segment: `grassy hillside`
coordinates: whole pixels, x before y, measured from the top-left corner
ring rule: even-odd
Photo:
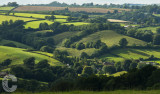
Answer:
[[[148,27],[138,29],[140,30],[150,30],[154,33],[156,33],[157,28],[160,28],[160,26],[156,26],[158,27]]]
[[[18,42],[7,40],[1,40],[0,43],[0,45],[3,45],[9,43],[13,43],[19,48],[33,48],[31,47],[26,45]]]
[[[6,59],[10,59],[14,62],[12,62],[12,65],[21,64],[22,64],[24,59],[30,57],[35,57],[36,59],[36,63],[41,60],[46,59],[48,60],[50,65],[62,65],[60,62],[54,59],[44,55],[35,53],[28,52],[24,51],[26,49],[15,48],[3,46],[0,46],[0,62],[1,62]]]
[[[50,38],[54,38],[55,43],[56,45],[61,44],[61,42],[65,39],[73,36],[77,34],[79,32],[65,32],[58,34]]]
[[[16,21],[16,20],[20,20],[29,21],[34,20],[36,19],[28,18],[16,17],[12,16],[0,15],[0,24],[4,21],[8,20],[7,21],[11,20]]]
[[[107,31],[103,31],[97,32],[86,37],[79,41],[84,43],[89,42],[90,42],[98,40],[100,40],[105,43],[107,44],[107,46],[111,47],[111,46],[119,44],[120,39],[125,38],[126,38],[129,43],[128,45],[130,46],[134,44],[139,45],[146,45],[146,42],[133,38],[119,34],[115,32],[110,30],[105,30]]]
[[[37,21],[27,22],[25,26],[24,24],[25,28],[29,28],[29,27],[37,29],[35,28],[39,28],[39,24],[42,23],[46,22],[46,23],[50,24],[54,23],[54,22],[46,20],[39,20],[41,21]]]
[[[56,49],[63,51],[67,51],[70,56],[73,56],[80,57],[80,56],[82,52],[86,52],[89,56],[93,54],[93,52],[94,54],[97,49],[93,48],[86,49],[80,50],[75,49],[71,48],[68,48],[60,47]]]
[[[19,16],[28,17],[40,18],[44,19],[46,15],[47,16],[52,16],[50,15],[40,14],[26,13],[14,13],[15,16]],[[64,17],[64,19],[68,17],[69,16],[57,15],[53,15],[58,19],[63,19]]]
[[[96,91],[79,91],[65,92],[49,92],[35,93],[28,93],[30,92],[26,93],[22,92],[24,93],[22,94],[159,94],[160,90],[155,90],[147,91],[143,91],[129,90],[119,90],[117,91],[104,91],[100,92]],[[21,94],[23,93],[12,93],[15,94]]]
[[[117,62],[119,61],[123,61],[125,59],[137,59],[142,58],[147,59],[150,55],[154,55],[155,57],[160,58],[160,50],[152,49],[135,49],[128,48],[124,49],[120,49],[112,51],[111,54],[107,54],[103,56],[99,57],[101,58],[105,59],[104,58],[112,61],[113,60]],[[156,60],[155,62],[160,63],[160,60]],[[154,62],[154,61],[155,60],[151,61]]]

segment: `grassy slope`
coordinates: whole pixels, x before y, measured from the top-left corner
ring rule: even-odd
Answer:
[[[118,90],[116,91],[104,91],[100,92],[96,91],[79,91],[65,92],[49,92],[35,93],[28,93],[30,92],[26,93],[22,92],[24,93],[22,94],[159,94],[160,90],[156,90],[146,91],[142,91],[128,90]],[[21,94],[23,93],[12,93],[15,94]]]
[[[101,58],[105,58],[109,60],[113,60],[117,62],[119,61],[123,61],[124,59],[122,58],[131,59],[137,59],[142,58],[147,59],[150,55],[154,55],[155,57],[160,58],[160,50],[150,49],[133,49],[127,48],[129,49],[125,48],[127,49],[120,49],[112,51],[111,53],[114,54],[114,55],[107,54],[103,56],[99,57]],[[160,60],[156,60],[157,63],[160,63]],[[115,54],[117,56],[114,56]],[[120,57],[115,57],[118,56]]]
[[[39,20],[41,21],[36,21],[25,23],[27,24],[23,26],[25,26],[25,28],[29,28],[29,27],[37,29],[35,28],[39,28],[39,24],[42,23],[46,22],[47,23],[50,25],[50,24],[54,23],[54,22],[46,20]]]
[[[24,59],[30,57],[35,57],[36,59],[36,63],[41,60],[46,59],[50,61],[48,62],[52,65],[62,65],[60,62],[52,58],[47,57],[47,56],[35,53],[27,52],[23,50],[25,49],[15,48],[3,46],[0,46],[0,62],[1,62],[6,59],[12,59],[13,60],[12,65],[21,64],[22,64]]]
[[[18,42],[7,40],[1,40],[0,43],[0,45],[3,45],[9,43],[13,43],[19,48],[33,48],[31,47],[26,45]]]
[[[119,34],[115,32],[110,30],[105,30],[107,31],[103,31],[97,32],[86,37],[81,40],[80,42],[84,42],[83,43],[95,41],[100,39],[101,41],[105,43],[110,47],[114,45],[120,44],[119,43],[120,39],[125,38],[128,40],[129,44],[128,45],[130,46],[134,44],[139,45],[146,45],[146,42],[133,38]]]
[[[148,27],[138,29],[140,30],[150,30],[154,33],[156,33],[157,28],[160,28],[160,26],[156,26],[158,27]]]
[[[79,32],[64,32],[59,34],[58,34],[54,36],[53,37],[56,45],[61,44],[61,42],[65,39],[73,36],[77,34]]]
[[[2,21],[6,21],[7,19],[7,21],[11,20],[16,21],[16,20],[20,20],[29,21],[34,20],[36,19],[28,18],[16,17],[12,16],[0,15],[0,23],[1,25]]]
[[[63,51],[67,51],[70,56],[74,56],[79,57],[80,56],[82,52],[86,52],[89,56],[93,54],[96,50],[95,48],[86,49],[80,50],[69,48],[60,47],[56,49]]]

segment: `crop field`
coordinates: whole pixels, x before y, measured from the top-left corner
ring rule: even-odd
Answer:
[[[115,19],[108,19],[109,22],[113,22],[120,23],[127,23],[128,21],[121,20]]]
[[[10,10],[14,8],[15,7],[0,7],[0,10]]]
[[[160,28],[160,26],[156,26],[158,27],[151,27],[139,28],[139,30],[150,30],[154,33],[158,33],[156,32],[157,28]]]
[[[26,45],[18,42],[8,40],[4,40],[4,39],[0,41],[0,45],[3,45],[9,43],[13,43],[19,48],[26,48],[24,49],[29,48],[33,48],[31,47]]]
[[[64,10],[66,8],[64,7],[54,7],[40,6],[21,6],[17,8],[13,11],[51,11],[60,10]]]
[[[52,16],[50,15],[41,14],[27,13],[14,13],[15,16],[30,17],[36,18],[40,18],[44,19],[46,15],[47,16]],[[57,15],[53,15],[58,19],[64,19],[68,17],[69,16]]]
[[[41,21],[37,21],[27,22],[25,26],[24,24],[25,28],[29,28],[29,27],[37,29],[35,28],[39,28],[40,23],[44,23],[45,22],[49,24],[55,23],[54,22],[46,20],[39,20]]]
[[[24,59],[30,57],[35,57],[36,59],[36,63],[38,63],[38,61],[45,59],[47,59],[48,60],[50,65],[58,65],[56,66],[62,65],[60,62],[52,58],[48,57],[47,56],[35,53],[28,52],[24,51],[26,49],[15,48],[3,46],[0,46],[0,62],[1,62],[6,59],[11,59],[13,61],[11,65],[13,65],[22,64]]]
[[[111,47],[111,46],[119,44],[120,39],[125,38],[126,38],[129,43],[128,45],[130,46],[134,44],[139,45],[146,45],[146,42],[133,38],[119,34],[115,32],[110,30],[105,30],[107,31],[103,31],[97,32],[86,37],[79,41],[80,42],[86,43],[87,42],[92,42],[97,40],[101,40],[102,42],[106,43],[107,46]]]
[[[138,91],[134,90],[117,90],[115,91],[104,91],[100,92],[96,91],[77,91],[63,92],[46,92],[38,93],[24,92],[22,93],[25,94],[159,94],[160,90],[156,90],[144,91],[140,91],[136,90]],[[17,93],[19,92],[15,93],[17,92],[13,93],[14,94],[22,94],[21,92]]]
[[[22,6],[17,8],[13,11],[54,11],[59,10],[63,10],[67,7],[54,7],[40,6]],[[112,9],[98,8],[80,8],[72,7],[67,9],[70,9],[68,10],[74,12],[83,11],[91,13],[107,13],[108,11],[113,12],[114,10],[118,10],[119,12],[126,11],[131,11],[127,9],[121,9],[115,8],[117,9]]]
[[[84,52],[85,52],[90,56],[94,53],[96,53],[94,52],[98,49],[92,48],[91,48],[80,50],[75,49],[71,48],[58,47],[57,49],[63,51],[67,51],[70,56],[75,56],[73,57],[77,56],[75,57],[80,57],[81,53]]]
[[[0,15],[0,24],[4,21],[14,20],[13,21],[19,20],[30,21],[34,20],[36,19],[28,18],[16,17],[12,16]]]

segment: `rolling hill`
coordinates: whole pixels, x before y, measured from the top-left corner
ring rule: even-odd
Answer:
[[[37,52],[29,52],[25,51],[25,49],[16,48],[3,46],[0,46],[0,62],[1,62],[6,59],[11,59],[12,61],[11,65],[13,65],[22,64],[24,59],[28,58],[29,57],[35,57],[36,59],[36,63],[38,63],[38,61],[45,59],[47,59],[48,60],[50,65],[55,66],[59,66],[63,65],[63,64],[59,62],[59,61],[52,58],[48,55],[45,53],[42,54],[41,52],[41,55],[39,51],[39,53]],[[44,54],[46,55],[43,55]]]
[[[99,40],[100,40],[105,43],[106,43],[107,46],[111,47],[111,46],[119,44],[120,39],[125,38],[126,38],[129,44],[127,45],[130,46],[134,44],[139,45],[146,45],[147,43],[141,40],[140,40],[133,38],[123,35],[119,34],[114,31],[108,30],[105,31],[103,31],[97,32],[86,37],[80,40],[79,42],[81,42],[85,43],[94,41]]]

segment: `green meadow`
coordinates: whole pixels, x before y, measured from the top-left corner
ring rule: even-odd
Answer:
[[[160,26],[156,26],[158,27],[151,27],[139,28],[139,30],[150,30],[154,33],[158,33],[156,32],[157,28],[160,28]]]
[[[5,39],[1,40],[0,41],[0,45],[2,45],[2,46],[9,43],[13,43],[17,46],[15,47],[22,48],[26,48],[24,49],[29,48],[33,48],[31,47],[26,45],[18,42],[7,40],[3,40]]]
[[[41,14],[27,13],[14,13],[15,16],[30,17],[36,18],[40,18],[44,19],[46,15],[47,16],[52,16],[50,15],[45,14]],[[57,15],[53,15],[57,18],[55,19],[65,19],[69,16]]]
[[[10,10],[14,8],[15,7],[0,7],[0,10]]]
[[[100,40],[105,43],[106,43],[107,46],[111,47],[111,46],[119,44],[120,39],[125,38],[126,38],[129,43],[128,45],[131,46],[134,44],[137,45],[146,45],[147,43],[141,40],[140,40],[133,38],[123,35],[119,34],[114,31],[108,30],[103,31],[97,32],[86,37],[79,41],[80,42],[87,43],[85,42],[90,42],[98,40]]]
[[[154,55],[154,57],[159,58],[160,58],[160,50],[156,49],[158,50],[154,49],[136,49],[127,48],[123,49],[118,49],[111,52],[111,54],[107,54],[100,57],[98,58],[105,59],[112,61],[112,60],[116,62],[121,61],[123,61],[125,59],[137,59],[142,58],[146,59],[149,58],[150,55]],[[153,60],[151,61],[147,61],[150,62],[155,62],[160,63],[160,60],[154,60],[156,61]]]
[[[26,22],[27,21],[31,21],[36,19],[29,18],[17,17],[12,16],[0,15],[0,24],[4,21],[14,20],[12,21],[20,20],[24,20]]]
[[[37,21],[28,22],[24,25],[25,27],[26,28],[30,28],[28,27],[35,28],[33,29],[39,28],[40,23],[44,23],[44,22],[49,24],[49,25],[53,23],[54,23],[54,22],[46,20],[41,20]]]
[[[29,57],[35,57],[36,59],[36,63],[38,63],[38,61],[45,59],[47,59],[48,60],[50,65],[55,66],[61,66],[62,64],[58,61],[48,56],[47,57],[46,54],[45,53],[41,54],[40,54],[37,52],[28,52],[24,50],[26,49],[15,48],[3,46],[0,46],[0,62],[1,62],[6,59],[10,59],[12,60],[12,64],[10,65],[13,65],[22,64],[24,59],[25,59]],[[45,54],[44,56],[43,54],[44,54]]]

